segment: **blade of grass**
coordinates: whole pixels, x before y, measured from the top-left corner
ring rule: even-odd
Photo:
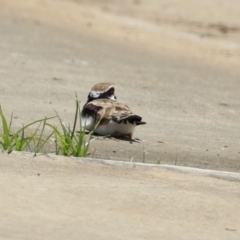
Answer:
[[[2,122],[3,128],[3,134],[1,144],[4,150],[9,150],[11,141],[10,140],[10,130],[12,119],[12,114],[11,116],[11,120],[8,126],[7,121],[2,111],[1,105],[0,108],[0,114]]]
[[[56,127],[52,125],[47,123],[47,125],[53,129],[56,139],[59,139],[61,145],[60,146],[60,150],[64,156],[69,156],[70,148],[69,150],[71,143],[71,139],[69,133],[69,132],[66,127],[62,122],[60,117],[58,115],[58,118],[61,124],[63,132],[63,134],[61,134],[57,127]]]
[[[36,146],[35,149],[35,154],[39,152],[41,148],[40,145],[42,141],[43,134],[46,124],[46,117],[43,121],[43,124],[41,130],[39,138],[38,136],[38,141]],[[42,122],[41,123],[42,125]]]
[[[76,94],[75,92],[76,98],[76,110],[75,115],[73,128],[71,136],[71,138],[72,140],[75,132],[78,116],[78,113],[80,109],[78,99]]]
[[[13,144],[12,149],[15,145],[15,149],[18,151],[22,151],[24,148],[24,144],[26,140],[24,137],[24,132],[25,132],[23,129],[20,140],[19,137],[19,136],[15,134],[14,134],[13,138],[14,136],[14,146]]]

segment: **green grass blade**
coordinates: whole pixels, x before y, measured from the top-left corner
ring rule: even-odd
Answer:
[[[79,106],[79,105],[77,97],[77,94],[76,97],[76,109],[74,121],[73,128],[71,136],[71,138],[72,140],[75,132],[78,116]]]
[[[40,144],[41,144],[43,140],[42,141],[43,135],[43,134],[46,124],[46,117],[43,121],[43,124],[41,130],[39,138],[38,136],[38,141],[35,149],[35,153],[39,152],[41,148],[42,148]]]
[[[2,144],[4,150],[9,150],[10,146],[10,128],[9,130],[10,123],[8,126],[7,121],[2,111],[1,105],[0,108],[0,114],[2,122],[3,128],[3,133],[2,140],[1,144]]]
[[[34,121],[28,124],[23,127],[18,131],[16,132],[17,136],[19,133],[27,128],[28,128],[32,125],[37,124],[35,123],[40,123],[41,125],[41,122],[55,118],[57,116],[53,116],[53,117],[46,118],[45,116],[45,118]]]

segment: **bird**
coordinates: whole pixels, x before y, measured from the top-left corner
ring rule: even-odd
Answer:
[[[83,128],[89,131],[92,131],[97,134],[103,136],[122,137],[126,137],[132,140],[133,133],[136,126],[146,124],[139,115],[134,114],[131,110],[126,104],[116,101],[115,90],[112,84],[108,83],[99,83],[94,85],[88,95],[87,103],[83,106],[81,123]]]

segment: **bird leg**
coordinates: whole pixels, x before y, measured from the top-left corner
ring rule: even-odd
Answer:
[[[129,139],[132,139],[132,133],[130,133],[126,135]]]

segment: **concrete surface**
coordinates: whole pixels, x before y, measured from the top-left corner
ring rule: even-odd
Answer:
[[[236,173],[219,173],[211,171],[206,175],[204,170],[197,173],[192,170],[184,171],[167,169],[159,165],[151,166],[117,162],[117,164],[95,160],[83,160],[79,159],[49,156],[40,156],[33,158],[34,155],[14,153],[8,155],[3,152],[0,156],[1,173],[0,178],[1,195],[0,208],[1,213],[0,222],[0,233],[1,239],[161,239],[239,239],[240,213],[239,207],[240,191],[240,176]]]
[[[176,164],[180,165],[240,172],[239,120],[240,116],[239,71],[239,50],[238,31],[227,33],[218,32],[218,36],[202,37],[197,32],[194,36],[188,28],[188,22],[192,22],[192,16],[188,10],[189,19],[184,26],[169,22],[154,24],[151,19],[147,21],[151,5],[147,8],[136,9],[139,5],[123,5],[116,1],[114,5],[103,1],[84,2],[64,1],[27,1],[1,1],[1,20],[0,35],[1,57],[0,62],[1,79],[0,83],[2,108],[7,117],[14,113],[14,124],[16,128],[33,120],[54,115],[54,108],[67,123],[73,122],[75,107],[74,99],[76,91],[83,105],[91,87],[97,82],[114,82],[119,101],[125,102],[147,122],[147,126],[140,126],[134,135],[141,142],[132,144],[123,141],[101,140],[93,142],[91,151],[93,157],[108,159],[142,161],[144,152],[146,162]],[[239,25],[234,13],[229,21],[226,7],[219,7],[218,14],[222,13],[219,21],[232,28]],[[206,25],[219,23],[209,15],[200,30],[197,24],[194,29],[203,31]],[[160,13],[165,13],[163,5],[157,8],[156,1],[152,1],[152,9],[159,9]],[[206,15],[204,3],[198,14]],[[135,18],[130,18],[130,11],[138,13]],[[147,1],[141,1],[144,7]],[[176,13],[171,16],[176,18]],[[222,54],[229,51],[228,55]],[[238,10],[233,8],[233,12]]]
[[[76,91],[81,102],[85,102],[89,90],[96,82],[115,82],[118,99],[126,103],[147,122],[146,126],[139,127],[134,134],[138,141],[132,142],[109,139],[97,139],[91,146],[91,158],[120,161],[110,165],[70,158],[40,156],[36,158],[25,154],[0,154],[1,169],[0,238],[5,239],[181,239],[239,239],[239,218],[240,124],[240,88],[239,5],[237,0],[225,1],[221,0],[209,1],[163,1],[150,0],[118,1],[14,0],[8,1],[0,0],[0,103],[7,118],[13,113],[13,128],[17,128],[31,121],[47,116],[53,116],[56,109],[66,123],[72,122],[75,110],[74,97]],[[187,174],[188,168],[181,169],[146,166],[119,162],[136,162],[172,164],[208,170],[192,170]],[[224,171],[220,175],[210,169]]]

